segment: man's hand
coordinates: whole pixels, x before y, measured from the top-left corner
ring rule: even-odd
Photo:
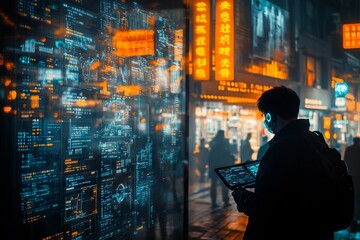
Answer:
[[[232,195],[237,205],[237,208],[239,212],[243,212],[245,211],[244,206],[246,206],[248,204],[247,201],[249,197],[253,195],[253,192],[251,192],[245,189],[245,188],[240,187],[238,188],[232,192]]]

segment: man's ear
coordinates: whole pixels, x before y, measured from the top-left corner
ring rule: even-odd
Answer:
[[[273,118],[271,113],[266,113],[265,118],[265,120],[267,123],[268,124],[271,122]]]

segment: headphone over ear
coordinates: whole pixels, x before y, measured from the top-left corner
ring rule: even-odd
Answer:
[[[266,113],[265,118],[266,122],[269,123],[271,122],[272,118],[271,114],[270,113]]]

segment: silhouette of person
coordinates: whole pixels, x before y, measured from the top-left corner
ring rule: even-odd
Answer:
[[[312,144],[316,144],[317,138],[310,143],[302,138],[312,138],[313,134],[309,131],[310,123],[308,119],[298,119],[300,100],[295,91],[284,86],[277,86],[262,93],[257,102],[258,110],[264,114],[265,118],[264,122],[269,131],[275,134],[269,142],[269,148],[261,160],[256,179],[254,192],[243,188],[239,188],[233,191],[232,195],[236,203],[239,212],[244,212],[248,217],[248,223],[244,235],[243,240],[269,239],[269,233],[277,239],[289,239],[296,240],[311,239],[334,240],[334,234],[326,220],[330,218],[331,211],[324,211],[324,202],[322,189],[325,184],[320,176],[321,169],[314,162],[319,161],[313,153]],[[325,214],[330,214],[326,218]]]
[[[262,140],[262,144],[259,149],[257,154],[257,158],[255,159],[259,160],[262,159],[263,155],[265,154],[269,147],[268,141],[268,137],[265,135]]]
[[[211,203],[211,207],[214,208],[218,207],[217,202],[217,186],[219,181],[221,182],[223,202],[224,202],[224,207],[230,206],[229,199],[229,190],[218,177],[214,170],[216,168],[230,165],[234,164],[232,154],[231,156],[229,145],[229,141],[225,138],[223,130],[219,130],[216,135],[211,142],[211,146],[209,156],[209,177],[211,180],[210,191]]]
[[[230,144],[230,149],[231,155],[232,153],[235,158],[236,158],[238,151],[238,147],[236,138],[235,140],[234,138]]]
[[[252,159],[252,155],[254,151],[251,146],[250,142],[251,136],[251,132],[247,133],[246,138],[241,141],[240,152],[241,163],[242,162],[251,161]]]
[[[206,169],[206,165],[208,164],[209,153],[209,149],[205,146],[205,139],[203,138],[201,138],[199,148],[197,155],[197,162],[198,168],[200,175],[200,182],[204,182],[205,178]]]
[[[359,222],[360,220],[360,137],[354,137],[353,140],[353,144],[349,146],[345,149],[344,160],[347,165],[348,169],[350,175],[352,175],[353,179],[355,193],[354,216],[353,221],[351,225],[351,231],[356,231],[356,230],[359,226],[358,220]]]

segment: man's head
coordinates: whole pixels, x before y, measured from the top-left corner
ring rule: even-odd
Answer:
[[[265,91],[257,101],[258,109],[264,114],[265,118],[264,122],[269,131],[275,133],[277,132],[290,121],[297,119],[299,111],[300,103],[300,99],[294,90],[291,89],[284,86],[275,87],[267,91]]]
[[[359,145],[360,143],[360,137],[354,137],[353,139],[353,143],[357,145]]]
[[[225,137],[225,133],[224,130],[218,130],[216,137],[216,138],[221,139],[223,139]]]

